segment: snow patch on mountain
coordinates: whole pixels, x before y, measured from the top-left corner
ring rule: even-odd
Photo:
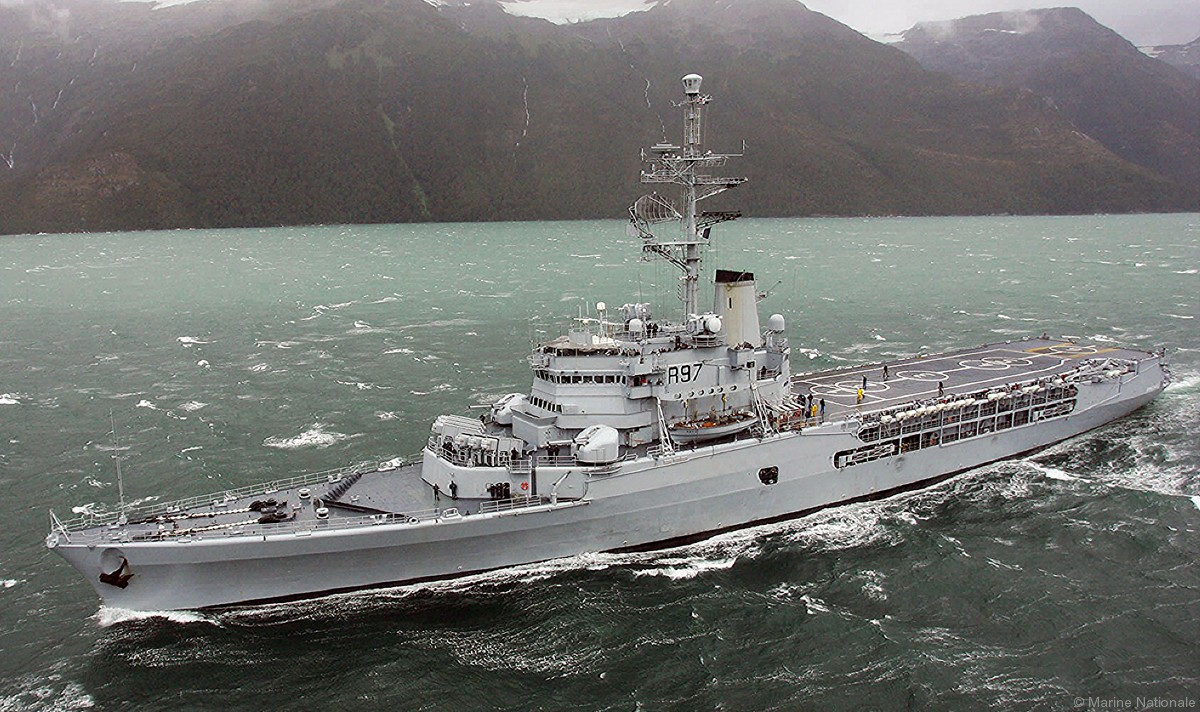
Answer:
[[[607,0],[600,2],[593,0],[501,0],[499,4],[508,13],[515,16],[540,18],[559,24],[624,16],[630,13],[649,10],[659,3],[654,0]]]

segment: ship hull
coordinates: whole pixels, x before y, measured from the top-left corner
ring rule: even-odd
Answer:
[[[613,474],[590,476],[582,499],[521,510],[425,522],[213,539],[142,541],[87,544],[63,542],[53,548],[87,578],[107,605],[132,610],[198,609],[323,595],[327,593],[451,577],[592,552],[650,549],[699,539],[715,533],[796,516],[822,508],[917,487],[978,466],[1043,448],[1118,419],[1147,404],[1162,389],[1163,375],[1157,364],[1119,382],[1083,386],[1072,414],[839,469],[833,466],[833,452],[862,445],[845,422],[633,461]],[[124,588],[99,582],[99,577],[125,559],[132,574]],[[777,469],[777,480],[767,485],[759,475],[767,468]]]

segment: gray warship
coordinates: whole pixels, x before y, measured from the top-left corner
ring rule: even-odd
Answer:
[[[735,155],[703,150],[702,115],[711,98],[701,93],[701,76],[684,76],[683,145],[661,143],[643,151],[641,182],[672,193],[649,192],[631,206],[629,227],[647,259],[664,259],[680,269],[681,319],[658,318],[646,303],[630,303],[576,319],[565,334],[532,349],[532,390],[499,398],[481,418],[447,415],[436,418],[418,462],[396,460],[294,477],[186,499],[64,520],[51,513],[46,545],[78,570],[109,607],[147,611],[237,606],[451,577],[580,554],[670,547],[737,528],[796,517],[817,509],[918,487],[980,465],[1043,448],[1127,415],[1151,401],[1169,380],[1162,354],[1044,336],[939,354],[818,373],[792,374],[785,318],[775,313],[760,325],[755,275],[737,270],[715,269],[711,309],[700,306],[701,262],[714,226],[739,214],[698,211],[698,202],[743,183],[745,178],[717,176]]]

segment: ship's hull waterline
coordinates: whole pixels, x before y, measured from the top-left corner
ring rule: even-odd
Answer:
[[[64,541],[53,547],[91,582],[107,606],[135,610],[194,609],[317,596],[328,593],[449,577],[592,552],[653,548],[913,487],[991,462],[1043,448],[1123,417],[1143,406],[1162,390],[1164,375],[1156,358],[1120,382],[1081,386],[1078,407],[1069,415],[839,469],[833,468],[832,453],[862,444],[842,423],[700,448],[660,458],[627,462],[617,474],[591,476],[585,498],[506,512],[350,529],[313,530],[272,535],[77,544]],[[132,574],[124,588],[101,583],[99,577],[125,559]],[[759,471],[778,467],[778,481],[768,486],[760,480]]]

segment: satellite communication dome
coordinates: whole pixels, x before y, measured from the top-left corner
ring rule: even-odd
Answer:
[[[602,312],[606,311],[606,306],[605,302],[601,301],[596,303],[596,307],[597,311]]]
[[[690,95],[695,95],[700,93],[700,89],[702,80],[702,76],[694,73],[685,76],[682,78],[685,94]]]
[[[775,313],[770,316],[767,321],[767,330],[770,331],[780,333],[785,330],[785,318],[780,314]]]
[[[641,319],[633,318],[628,323],[628,328],[630,332],[634,334],[638,334],[642,332],[644,328],[644,324]]]

